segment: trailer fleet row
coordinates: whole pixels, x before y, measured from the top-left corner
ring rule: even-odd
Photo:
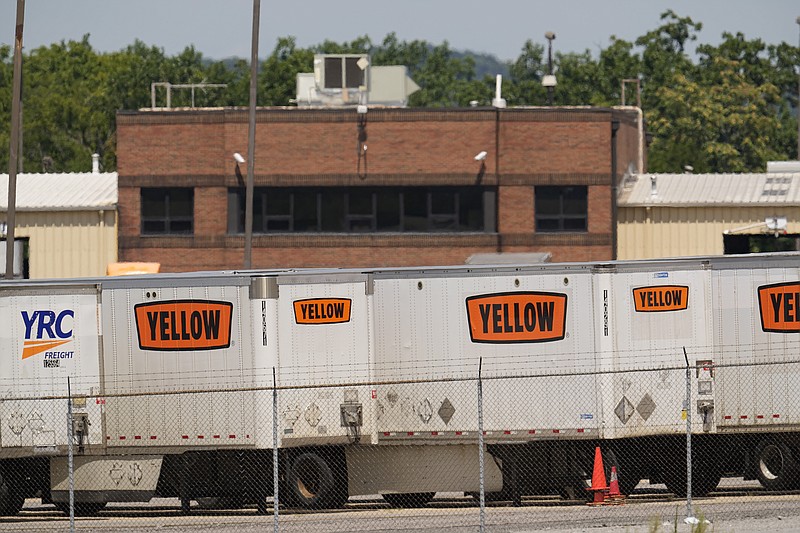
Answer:
[[[482,406],[486,489],[499,498],[554,491],[575,496],[582,491],[591,471],[595,445],[618,467],[622,489],[629,492],[641,478],[664,483],[678,495],[686,491],[685,433],[687,416],[691,416],[694,494],[712,491],[722,475],[742,475],[775,490],[797,486],[800,418],[800,255],[768,255],[597,263],[379,269],[243,271],[0,283],[0,514],[16,514],[26,497],[40,497],[63,508],[68,500],[68,453],[72,447],[76,508],[89,513],[112,501],[144,501],[159,495],[238,505],[252,500],[262,504],[273,491],[272,449],[279,449],[279,480],[283,503],[311,508],[340,506],[351,495],[382,494],[393,505],[420,505],[440,491],[478,491],[478,406]],[[686,403],[686,362],[690,367],[691,404]]]

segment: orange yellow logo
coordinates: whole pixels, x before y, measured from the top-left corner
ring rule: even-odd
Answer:
[[[766,332],[772,332],[785,333],[800,332],[800,282],[790,282],[762,286],[758,288],[758,298],[761,320],[762,330]]]
[[[201,300],[173,300],[139,304],[134,307],[139,345],[140,349],[163,351],[188,351],[221,349],[230,347],[233,304],[229,302]]]
[[[561,340],[565,337],[567,295],[560,293],[538,292],[522,292],[522,291],[471,296],[466,299],[467,315],[471,339],[474,343],[520,343],[547,342]]]
[[[633,289],[633,295],[635,310],[637,312],[660,312],[684,310],[688,308],[688,286],[670,285],[643,287]]]
[[[344,298],[317,298],[313,299],[298,300],[293,302],[295,318],[297,324],[330,324],[345,323],[350,321],[351,311],[351,300]]]

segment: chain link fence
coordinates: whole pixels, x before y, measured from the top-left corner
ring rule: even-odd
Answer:
[[[725,518],[724,502],[741,510],[768,502],[771,514],[796,515],[800,498],[800,380],[800,361],[729,366],[692,363],[687,355],[685,365],[647,370],[514,376],[509,373],[483,376],[479,366],[471,377],[443,380],[356,381],[326,386],[191,390],[109,396],[8,398],[1,399],[0,529],[19,531],[111,531],[169,527],[173,530],[234,531],[521,531],[543,529],[563,522],[643,525],[663,519],[675,521]]]

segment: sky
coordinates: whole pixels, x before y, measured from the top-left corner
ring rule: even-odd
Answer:
[[[723,32],[742,32],[747,40],[759,38],[769,44],[784,42],[797,46],[800,39],[800,1],[791,0],[404,0],[389,2],[385,0],[261,0],[259,43],[259,58],[268,56],[279,37],[294,36],[300,48],[330,40],[341,43],[366,35],[379,44],[389,32],[395,32],[401,41],[424,40],[435,45],[447,41],[452,49],[488,53],[502,60],[516,60],[527,39],[546,45],[545,31],[555,32],[554,51],[597,53],[608,46],[612,35],[629,42],[660,25],[660,15],[669,8],[704,25],[697,42],[719,45]],[[26,0],[23,41],[26,50],[66,40],[80,40],[86,33],[93,48],[101,52],[118,51],[138,39],[174,55],[192,44],[204,57],[217,60],[232,57],[250,58],[253,0]],[[0,43],[13,45],[17,0],[0,0]]]

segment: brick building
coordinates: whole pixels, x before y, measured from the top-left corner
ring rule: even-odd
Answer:
[[[252,264],[254,268],[399,266],[461,264],[475,253],[550,252],[554,261],[609,260],[615,256],[615,207],[611,192],[626,171],[641,159],[639,114],[632,108],[484,108],[444,109],[372,108],[363,116],[354,109],[264,108],[257,110]],[[245,183],[232,154],[239,152],[247,159],[248,114],[245,108],[150,110],[120,113],[117,118],[117,147],[119,182],[119,260],[160,262],[164,271],[240,268],[243,264]]]

